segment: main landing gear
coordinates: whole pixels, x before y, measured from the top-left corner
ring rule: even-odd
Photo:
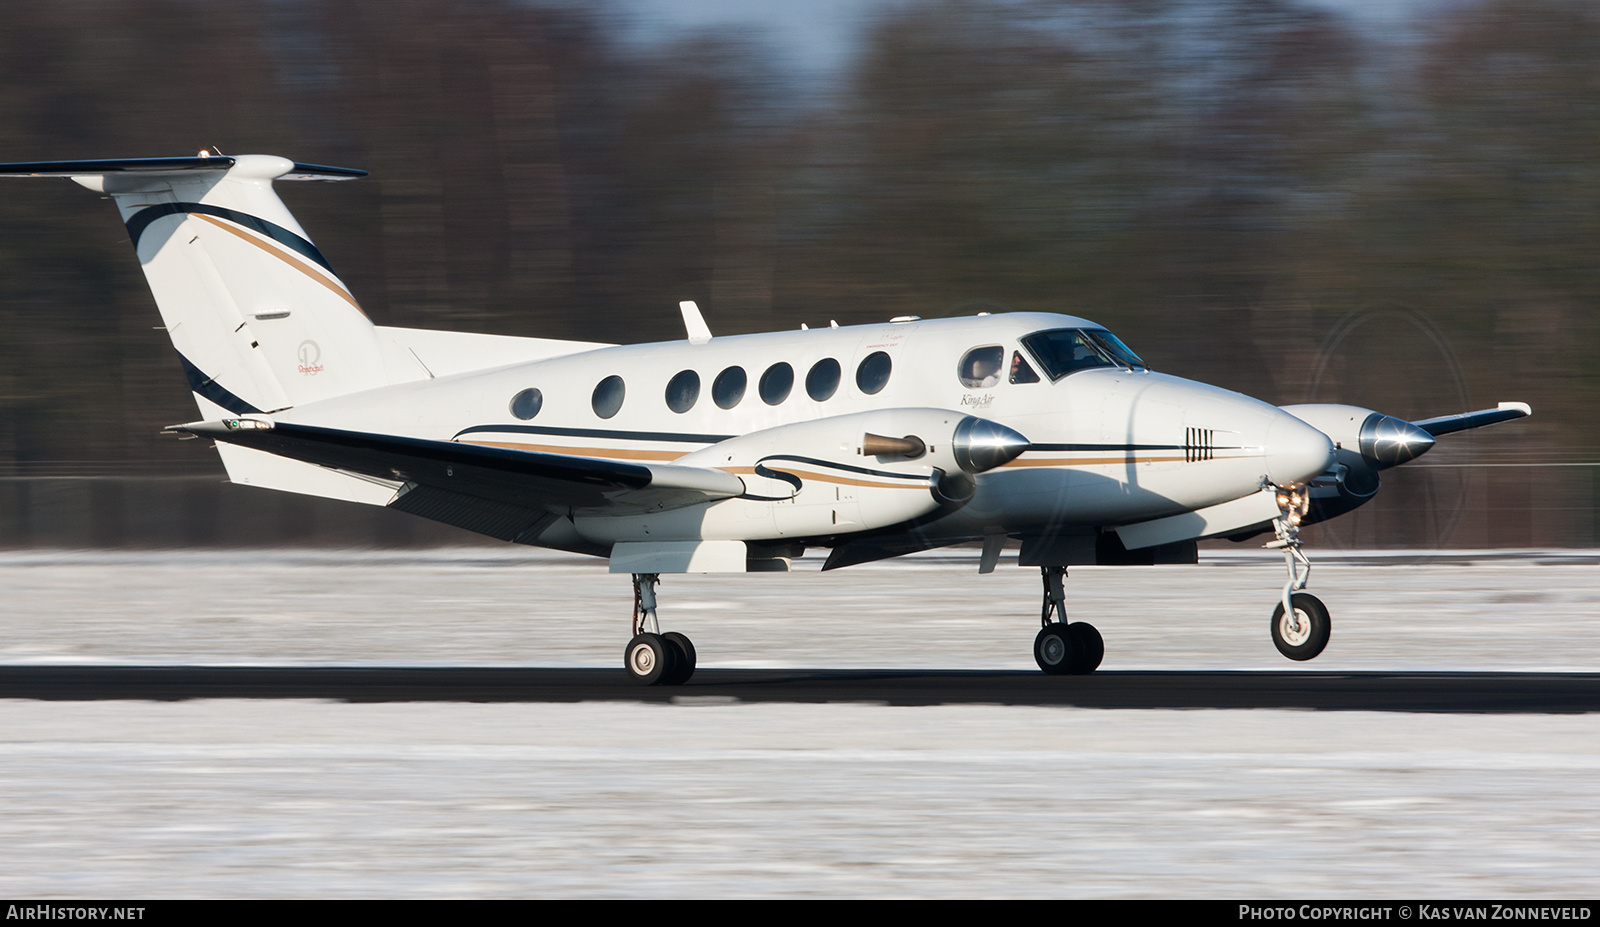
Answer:
[[[632,637],[625,650],[625,667],[632,678],[641,685],[682,685],[693,675],[696,665],[696,651],[690,639],[680,632],[660,633],[656,610],[655,586],[659,583],[659,573],[632,574],[634,594],[634,608],[632,622]]]
[[[1047,567],[1041,567],[1044,590],[1040,630],[1035,638],[1034,653],[1036,661],[1044,672],[1055,675],[1079,675],[1091,673],[1099,666],[1104,654],[1103,638],[1093,626],[1085,622],[1069,622],[1064,603],[1063,581],[1067,572],[1065,567]]]
[[[1328,610],[1318,598],[1303,591],[1309,578],[1310,562],[1301,549],[1299,526],[1309,507],[1309,494],[1306,488],[1278,489],[1277,498],[1280,514],[1273,523],[1276,538],[1266,544],[1266,549],[1283,549],[1288,576],[1279,602],[1272,616],[1270,630],[1274,644],[1284,656],[1297,661],[1307,661],[1319,655],[1327,645],[1331,632],[1331,622]]]

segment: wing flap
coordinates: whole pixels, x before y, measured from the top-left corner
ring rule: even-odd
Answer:
[[[192,423],[168,428],[340,470],[497,503],[527,511],[602,510],[618,514],[627,509],[664,509],[740,495],[745,490],[740,478],[721,470],[670,465],[644,465],[591,458],[352,431],[251,418]],[[486,508],[451,516],[473,524],[500,525],[488,534],[500,537],[521,515]],[[413,500],[415,505],[448,506],[448,495],[426,494]],[[452,518],[435,518],[453,524]]]
[[[404,512],[505,541],[530,543],[557,518],[556,514],[543,509],[520,506],[440,488],[406,483],[388,507]]]

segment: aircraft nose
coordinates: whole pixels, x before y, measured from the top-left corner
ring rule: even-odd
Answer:
[[[1326,434],[1289,413],[1278,413],[1273,419],[1268,429],[1265,450],[1267,476],[1276,486],[1309,481],[1329,469],[1335,460],[1333,443]]]

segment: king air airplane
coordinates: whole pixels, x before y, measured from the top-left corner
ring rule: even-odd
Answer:
[[[1085,674],[1099,666],[1105,646],[1092,624],[1067,621],[1062,581],[1069,565],[1195,562],[1197,539],[1269,534],[1289,573],[1269,626],[1274,644],[1290,660],[1311,660],[1329,641],[1329,611],[1310,593],[1299,527],[1345,513],[1374,498],[1382,471],[1421,456],[1438,436],[1527,416],[1525,403],[1409,423],[1366,408],[1327,404],[1276,407],[1241,394],[1154,371],[1104,326],[1075,316],[1031,312],[713,337],[693,302],[680,305],[688,337],[657,344],[618,345],[375,326],[274,192],[273,181],[342,181],[365,172],[291,162],[276,156],[198,157],[2,164],[0,176],[62,176],[112,199],[120,212],[202,416],[168,430],[213,440],[233,483],[384,506],[507,541],[607,557],[612,572],[632,575],[635,608],[624,666],[642,684],[682,684],[695,671],[696,651],[686,635],[661,629],[655,590],[661,573],[783,571],[808,547],[830,548],[825,570],[963,542],[982,542],[979,572],[991,572],[1007,539],[1020,540],[1020,565],[1040,568],[1045,592],[1033,655],[1047,674]]]

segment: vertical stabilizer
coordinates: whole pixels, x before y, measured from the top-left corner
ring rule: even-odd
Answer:
[[[346,179],[364,172],[304,165],[272,155],[0,164],[0,175],[67,176],[86,187],[109,195],[116,203],[203,416],[275,410],[383,385],[387,382],[377,332],[352,295],[274,192],[274,180]]]

